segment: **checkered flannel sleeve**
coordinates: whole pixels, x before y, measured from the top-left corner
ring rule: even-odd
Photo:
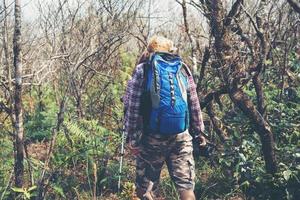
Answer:
[[[133,145],[136,145],[139,137],[138,133],[139,134],[141,134],[140,126],[139,123],[141,123],[140,109],[141,97],[143,90],[142,86],[143,82],[143,68],[142,64],[141,64],[136,67],[136,68],[133,74],[132,79],[128,81],[125,97],[125,101],[124,103],[126,107],[125,117],[124,121],[125,125],[125,132],[127,136],[128,141]]]
[[[197,135],[204,132],[204,126],[202,114],[200,106],[199,100],[196,89],[196,85],[194,81],[192,76],[189,76],[188,79],[189,87],[188,104],[189,102],[191,125],[191,129],[194,135]]]

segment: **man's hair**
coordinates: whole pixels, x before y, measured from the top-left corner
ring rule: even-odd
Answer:
[[[174,47],[174,43],[169,39],[165,37],[156,35],[155,35],[151,37],[148,42],[147,49],[144,51],[139,60],[138,63],[139,64],[146,61],[149,57],[151,52],[152,53],[157,52],[162,52],[175,53],[177,49]]]
[[[161,36],[154,35],[149,39],[147,47],[147,51],[150,53],[155,52],[165,52],[174,53],[175,50],[176,52],[176,48],[174,47],[174,43],[169,39],[165,37]]]

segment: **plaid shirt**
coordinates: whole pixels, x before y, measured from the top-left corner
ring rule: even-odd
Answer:
[[[128,81],[126,92],[123,98],[124,105],[126,110],[125,115],[124,124],[125,122],[125,132],[128,138],[132,145],[136,145],[139,138],[142,132],[142,116],[140,116],[140,104],[141,98],[143,91],[143,79],[144,81],[143,63],[138,65],[137,66],[133,74],[132,79]],[[196,85],[194,81],[192,76],[189,76],[188,79],[189,89],[188,102],[190,111],[191,127],[192,132],[199,134],[204,132],[204,125],[200,106],[198,96],[196,90]]]

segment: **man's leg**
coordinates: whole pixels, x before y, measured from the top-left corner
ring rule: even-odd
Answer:
[[[139,199],[143,199],[143,195],[144,195],[146,191],[145,190],[141,188],[137,188],[136,191],[137,196]]]
[[[154,191],[156,188],[159,183],[160,173],[165,160],[165,157],[162,151],[161,145],[162,147],[164,143],[164,141],[148,135],[146,137],[145,135],[140,146],[141,153],[137,156],[136,163],[136,191],[137,195],[140,199],[144,199],[143,196],[145,193],[151,180],[154,184],[153,189]]]
[[[154,182],[155,187],[153,188],[154,190],[157,186],[159,182],[159,178],[161,166],[157,166],[157,168],[158,170],[153,171],[150,167],[149,162],[144,159],[144,155],[142,154],[138,156],[136,160],[136,191],[137,197],[142,200],[146,199],[143,196],[146,192],[149,186],[150,182],[150,181]],[[149,172],[150,170],[157,175],[149,176]],[[152,196],[153,198],[153,194],[151,191]],[[151,181],[150,179],[151,177]]]
[[[173,147],[171,151],[166,160],[170,176],[175,184],[178,191],[180,195],[181,200],[195,200],[195,196],[193,191],[195,183],[194,181],[195,177],[195,165],[194,161],[193,154],[192,138],[187,131],[177,135],[176,139],[172,144]]]
[[[179,190],[180,198],[182,200],[196,200],[194,193],[194,191],[192,190],[181,190],[180,192]]]

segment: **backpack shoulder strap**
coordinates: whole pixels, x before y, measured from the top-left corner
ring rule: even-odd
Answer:
[[[181,71],[182,73],[186,78],[187,80],[186,92],[187,94],[186,98],[186,102],[190,95],[189,84],[189,80],[188,80],[190,76],[191,78],[192,74],[188,66],[183,62],[182,63]]]
[[[183,62],[182,63],[182,68],[181,69],[183,74],[188,77],[192,76],[192,74],[188,66]]]

